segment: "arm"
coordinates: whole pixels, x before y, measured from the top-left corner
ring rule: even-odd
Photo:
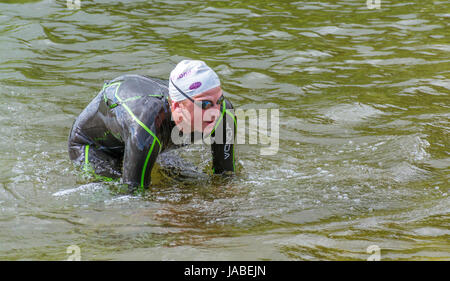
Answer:
[[[125,148],[123,168],[123,183],[128,185],[131,187],[136,187],[142,190],[149,187],[151,180],[151,172],[160,150],[160,143],[158,138],[147,133],[143,128],[139,128],[137,131],[140,135],[135,135],[129,138],[126,143]]]
[[[234,114],[234,110],[230,102],[225,99],[221,107],[221,115],[211,135],[213,138],[211,146],[213,162],[213,174],[221,174],[225,172],[236,172],[235,162],[236,158],[235,143],[237,127],[236,118]]]
[[[98,140],[103,140],[109,131],[99,110],[100,105],[102,101],[100,92],[91,102],[76,119],[69,134],[68,147],[69,155],[70,159],[78,165],[82,165],[84,170],[90,169],[98,175],[109,177],[120,177],[120,165],[116,156],[110,151],[108,146],[104,146],[104,143],[98,142]]]

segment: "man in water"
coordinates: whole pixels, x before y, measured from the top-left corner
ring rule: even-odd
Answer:
[[[125,75],[106,82],[100,92],[75,120],[70,133],[68,145],[70,159],[75,163],[83,166],[83,170],[93,172],[97,175],[116,178],[122,177],[122,182],[132,189],[138,187],[143,189],[149,187],[151,171],[159,154],[168,149],[180,146],[180,134],[191,138],[196,134],[201,133],[203,138],[210,137],[212,156],[213,174],[235,173],[235,160],[234,143],[236,128],[236,121],[231,103],[224,98],[217,74],[202,61],[182,60],[170,73],[169,81],[137,75]]]

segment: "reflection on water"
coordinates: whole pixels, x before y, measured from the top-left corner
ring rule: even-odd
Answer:
[[[381,2],[381,9],[368,10],[364,0],[344,0],[331,3],[296,1],[225,1],[203,2],[169,1],[81,1],[81,9],[68,9],[65,1],[15,1],[0,2],[0,259],[67,259],[66,247],[78,244],[83,259],[209,260],[368,259],[368,246],[379,245],[382,260],[401,259],[450,259],[449,230],[449,114],[448,97],[450,89],[448,27],[449,3],[431,1]],[[67,153],[67,137],[73,121],[99,89],[103,81],[125,73],[136,73],[166,78],[177,62],[185,58],[204,60],[220,74],[225,91],[237,108],[278,108],[280,112],[280,148],[275,156],[259,156],[259,145],[239,145],[239,174],[229,182],[198,173],[211,165],[209,147],[193,146],[172,153],[193,163],[198,169],[167,170],[163,158],[153,173],[153,185],[145,195],[132,195],[121,192],[117,183],[99,183],[82,177],[69,161]]]

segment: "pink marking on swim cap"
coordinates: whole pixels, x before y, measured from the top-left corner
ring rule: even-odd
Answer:
[[[192,90],[199,88],[202,84],[201,82],[194,82],[194,83],[190,85],[189,89]]]
[[[182,73],[178,76],[177,80],[185,77],[189,75],[191,71],[189,70],[187,71]]]

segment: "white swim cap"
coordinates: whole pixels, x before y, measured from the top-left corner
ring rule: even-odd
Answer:
[[[186,97],[178,91],[172,83],[172,82],[189,97],[193,97],[204,92],[216,87],[220,86],[220,80],[216,73],[202,61],[198,60],[183,60],[171,71],[169,81],[169,94],[171,99],[177,102],[186,99]]]

